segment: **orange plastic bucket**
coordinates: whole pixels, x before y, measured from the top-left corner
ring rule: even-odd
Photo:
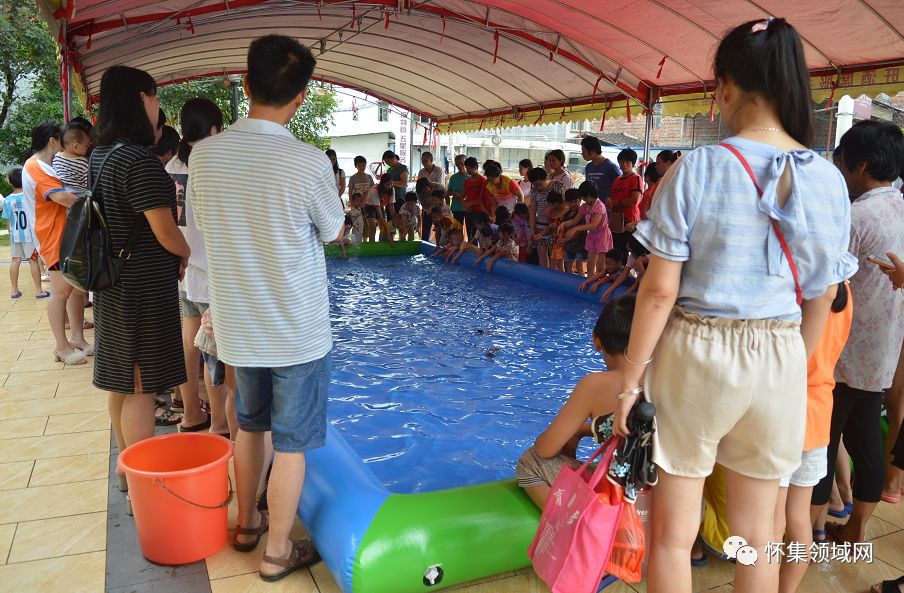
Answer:
[[[130,498],[142,553],[149,560],[158,564],[173,565],[187,564],[207,558],[222,549],[227,541],[227,508],[233,493],[228,473],[228,462],[233,453],[233,444],[221,436],[199,433],[178,433],[151,438],[131,445],[119,455],[118,465],[127,477]]]

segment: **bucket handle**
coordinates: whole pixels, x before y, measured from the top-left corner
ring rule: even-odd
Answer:
[[[225,501],[219,505],[211,506],[203,505],[189,500],[174,492],[166,486],[162,479],[158,478],[155,478],[154,483],[165,491],[181,501],[196,507],[208,510],[216,510],[228,507],[234,495],[234,490],[231,478],[228,474],[227,478],[229,482],[229,492]]]

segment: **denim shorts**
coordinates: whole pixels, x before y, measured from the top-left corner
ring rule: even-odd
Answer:
[[[215,388],[223,385],[225,378],[225,365],[213,355],[202,351],[201,354],[205,364],[211,376],[211,383]]]
[[[577,261],[586,261],[588,257],[588,252],[583,249],[575,252],[570,251],[566,251],[564,262],[570,263]]]
[[[306,363],[286,367],[262,368],[236,367],[236,409],[240,428],[247,432],[259,432],[272,431],[273,448],[279,452],[301,452],[322,447],[325,441],[327,417],[327,398],[331,366],[331,355],[327,354],[324,358]]]
[[[189,300],[185,291],[181,291],[179,292],[183,317],[190,318],[200,318],[209,307],[209,303],[201,303]]]

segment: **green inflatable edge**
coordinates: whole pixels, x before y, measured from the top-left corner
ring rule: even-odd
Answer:
[[[346,253],[347,257],[366,257],[389,256],[415,255],[420,253],[421,241],[407,241],[405,242],[396,242],[391,244],[384,242],[374,242],[360,243],[356,245],[346,245]],[[327,257],[331,257],[338,258],[342,256],[340,244],[324,244],[324,252]]]
[[[532,565],[526,551],[532,541],[540,519],[540,511],[512,478],[439,491],[411,494],[390,494],[378,511],[359,546],[353,570],[353,590],[357,593],[396,593],[401,590],[437,590],[497,574],[518,570]],[[428,573],[443,575],[432,586],[425,580]]]

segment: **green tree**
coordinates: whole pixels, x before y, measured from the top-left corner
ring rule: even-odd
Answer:
[[[15,103],[23,94],[22,88],[29,81],[35,86],[51,84],[56,80],[56,47],[47,27],[38,10],[35,2],[16,0],[0,0],[0,71],[0,127],[4,126],[6,120]]]
[[[45,23],[38,11],[35,2],[15,0],[0,0],[0,163],[21,163],[28,154],[32,128],[46,118],[62,120],[63,104],[59,86],[55,44]]]
[[[229,83],[225,78],[217,77],[164,86],[157,91],[161,107],[166,114],[169,122],[177,128],[179,124],[179,115],[183,104],[190,99],[201,97],[211,100],[220,108],[227,126],[231,119],[232,90]],[[287,127],[300,140],[325,149],[329,147],[329,139],[325,134],[332,119],[332,115],[338,104],[335,94],[330,88],[315,83],[311,85],[309,96]],[[240,117],[246,116],[248,111],[248,103],[242,91],[240,95],[239,112]]]

